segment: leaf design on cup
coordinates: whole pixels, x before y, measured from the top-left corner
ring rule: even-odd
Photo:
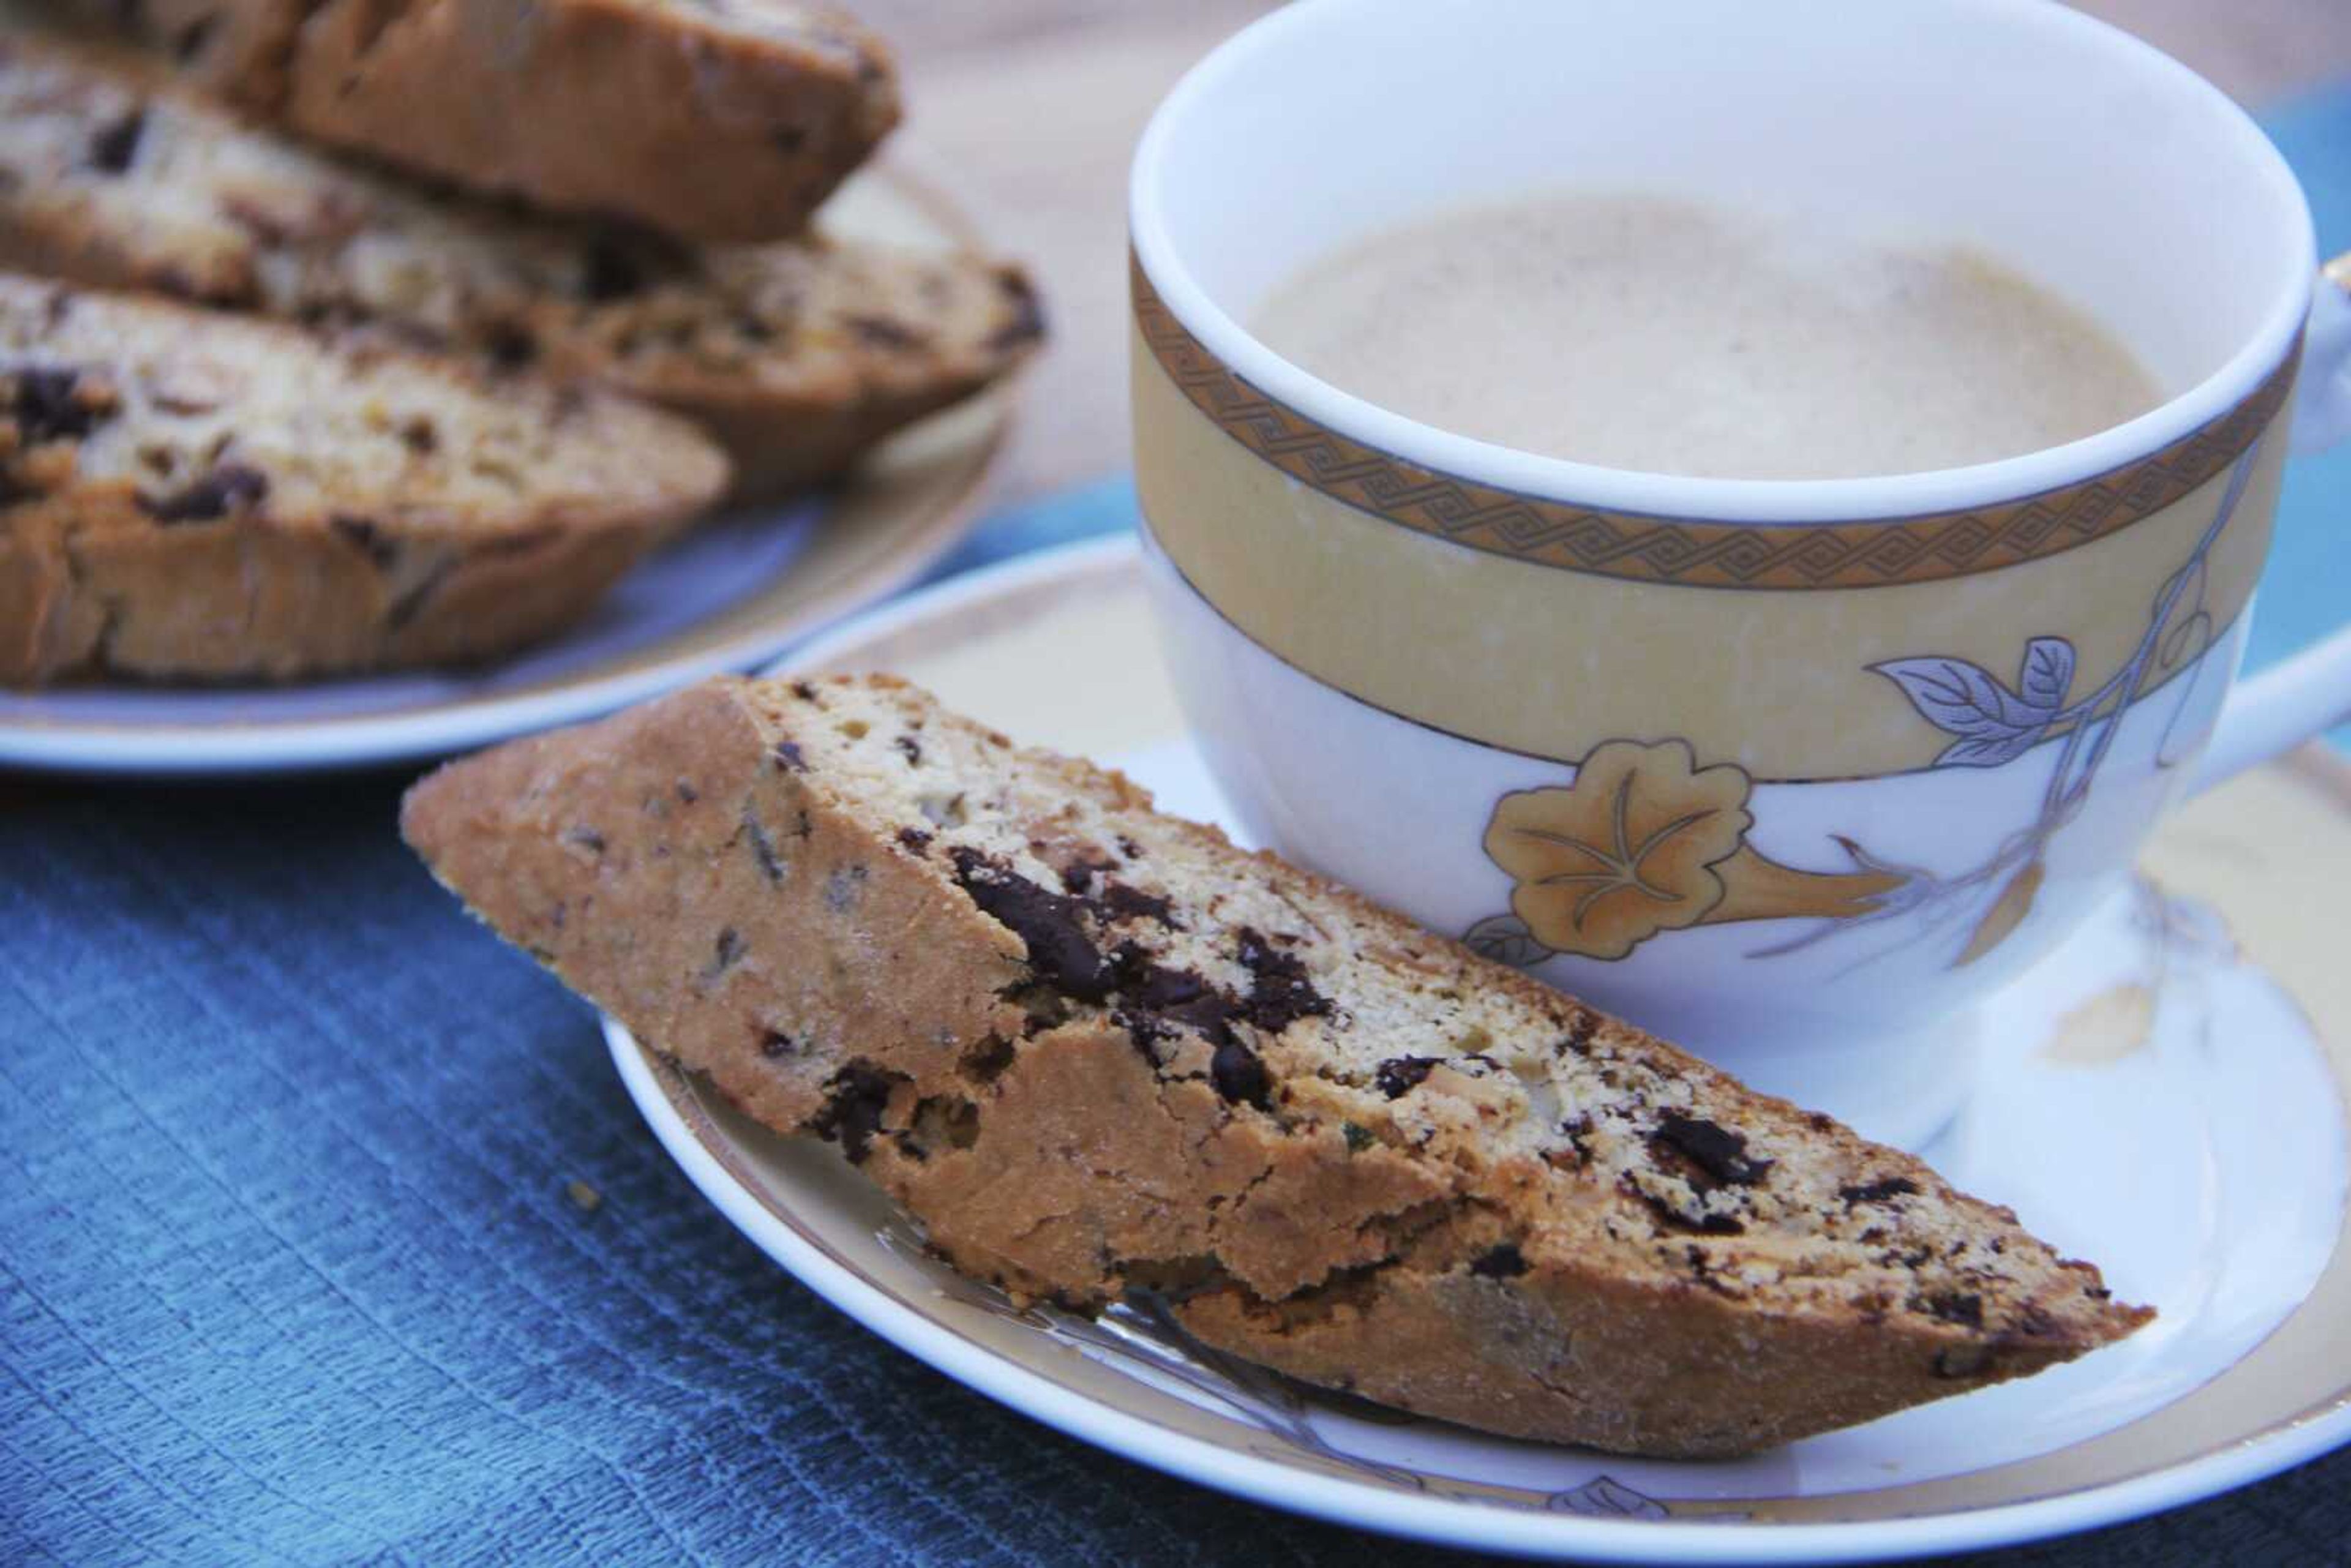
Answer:
[[[1617,959],[1658,931],[1696,925],[1723,900],[1725,884],[1713,868],[1737,852],[1752,821],[1745,808],[1750,783],[1744,770],[1728,764],[1698,768],[1687,741],[1609,741],[1586,755],[1572,785],[1511,793],[1498,802],[1485,835],[1485,852],[1516,881],[1510,906],[1533,939],[1555,952]]]
[[[1999,767],[2017,757],[2046,737],[2057,721],[2069,717],[2064,702],[2073,682],[2077,655],[2071,643],[2061,636],[2032,638],[2025,648],[2014,690],[1971,661],[1948,656],[1901,658],[1868,666],[1896,683],[1923,718],[1956,739],[1936,758],[1934,766]]]
[[[2043,863],[2037,857],[2016,870],[1979,922],[1965,947],[1953,963],[1953,967],[1964,967],[1986,956],[2010,936],[2029,915],[2044,875]]]

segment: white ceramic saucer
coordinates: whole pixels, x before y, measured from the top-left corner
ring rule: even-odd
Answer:
[[[1657,1463],[1495,1439],[1309,1390],[1194,1346],[1144,1313],[1123,1309],[1100,1323],[1011,1304],[928,1258],[912,1224],[826,1146],[770,1136],[608,1023],[615,1061],[658,1135],[700,1188],[763,1249],[841,1309],[946,1373],[1039,1419],[1142,1462],[1262,1501],[1364,1527],[1493,1551],[1625,1563],[1825,1562],[1947,1552],[2058,1534],[2193,1501],[2351,1440],[2351,1249],[2346,1249],[2346,1085],[2351,1085],[2351,967],[2341,964],[2341,888],[2351,882],[2351,767],[2316,753],[2249,776],[2193,804],[2161,832],[2138,887],[1991,1007],[1980,1079],[1963,1117],[1925,1154],[1960,1186],[2011,1206],[2043,1237],[2101,1263],[2119,1295],[2158,1307],[2157,1324],[2126,1343],[2050,1373],[1734,1463]],[[795,658],[793,668],[893,669],[1012,735],[1108,759],[1155,789],[1166,808],[1213,819],[1221,807],[1189,744],[1155,649],[1132,545],[1119,541],[1057,552],[966,579],[859,618]]]
[[[479,670],[406,673],[282,685],[173,686],[114,684],[0,694],[0,765],[104,773],[181,775],[296,771],[441,755],[605,712],[722,671],[748,669],[837,617],[901,588],[966,533],[1012,415],[1010,392],[1001,389],[909,427],[870,455],[843,486],[796,504],[764,507],[704,523],[632,570],[582,622],[557,639]],[[826,208],[825,224],[837,232],[917,246],[976,241],[975,228],[937,182],[895,160],[853,180]]]

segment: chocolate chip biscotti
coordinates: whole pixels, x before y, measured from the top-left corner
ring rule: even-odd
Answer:
[[[1008,742],[885,676],[787,684],[719,680],[597,725],[513,743],[431,775],[406,800],[403,831],[438,875],[498,931],[773,1128],[829,1137],[926,1225],[931,1241],[963,1270],[1081,1310],[1150,1290],[1204,1342],[1312,1382],[1496,1432],[1658,1456],[1735,1455],[2034,1372],[2127,1335],[2151,1314],[2112,1301],[2094,1267],[2066,1259],[1915,1160],[1739,1083],[1666,1044],[1207,828],[1163,816],[1123,777]]]
[[[747,242],[790,236],[899,120],[895,71],[883,44],[842,13],[794,0],[47,0],[49,11],[127,29],[202,89],[308,137],[491,195],[519,198],[546,210],[620,217],[695,241]]]
[[[444,361],[331,346],[291,328],[0,275],[0,682],[26,685],[74,674],[267,678],[477,659],[534,640],[576,618],[648,548],[724,489],[725,457],[684,422],[622,400],[513,382],[491,385]]]
[[[815,236],[768,246],[690,249],[619,228],[534,220],[442,195],[300,147],[183,95],[157,89],[113,59],[22,33],[0,37],[0,266],[381,333],[624,392],[694,417],[729,450],[743,497],[770,496],[831,476],[895,429],[977,392],[1018,365],[1042,335],[1036,298],[1019,269],[968,252],[932,253]]]

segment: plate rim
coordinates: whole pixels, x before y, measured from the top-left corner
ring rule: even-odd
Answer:
[[[1915,1557],[2037,1542],[2122,1522],[2207,1499],[2279,1472],[2351,1442],[2351,1404],[2286,1420],[2213,1453],[2074,1491],[1961,1511],[1866,1521],[1788,1522],[1611,1520],[1512,1511],[1441,1497],[1401,1493],[1240,1454],[1110,1408],[949,1329],[833,1260],[789,1229],[764,1198],[734,1176],[682,1114],[660,1080],[665,1068],[614,1019],[599,1014],[605,1040],[628,1092],[663,1146],[707,1200],[777,1264],[863,1326],[957,1382],[1068,1435],[1159,1471],[1284,1511],[1423,1542],[1546,1558],[1578,1558],[1633,1563],[1836,1563]],[[1116,534],[1017,556],[849,616],[763,670],[822,664],[847,649],[1041,583],[1141,568],[1140,544],[1132,534]]]
[[[880,607],[938,562],[976,528],[1003,467],[1031,368],[1023,365],[988,388],[904,427],[914,431],[942,418],[984,413],[967,473],[885,559],[781,618],[699,652],[529,692],[377,714],[220,724],[169,722],[150,725],[0,718],[0,769],[132,778],[180,779],[294,776],[441,758],[557,726],[593,718],[712,675],[764,664],[866,609]],[[926,149],[897,150],[872,172],[963,243],[986,243],[974,215],[950,194]]]
[[[1782,1522],[1707,1519],[1614,1520],[1512,1510],[1437,1496],[1395,1491],[1261,1459],[1110,1408],[945,1326],[835,1261],[778,1218],[766,1200],[733,1175],[681,1113],[661,1079],[670,1069],[614,1018],[599,1014],[601,1031],[627,1092],[659,1142],[696,1189],[751,1243],[830,1304],[917,1360],[1016,1413],[1149,1469],[1285,1511],[1437,1545],[1467,1547],[1530,1558],[1646,1564],[1802,1564],[1885,1561],[2035,1542],[2126,1521],[2219,1495],[2329,1451],[2351,1438],[2351,1405],[2284,1426],[2198,1459],[2072,1492],[1976,1509],[1873,1521]]]

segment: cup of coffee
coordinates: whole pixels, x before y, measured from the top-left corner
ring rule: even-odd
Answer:
[[[1134,434],[1150,569],[1171,666],[1213,772],[1249,831],[1295,859],[1884,1139],[1917,1144],[1949,1117],[1964,1088],[1970,1010],[2114,894],[2153,823],[2183,794],[2306,737],[2351,708],[2351,634],[2235,684],[2288,448],[2351,425],[2351,299],[2315,276],[2307,204],[2273,147],[2219,90],[2130,36],[2057,5],[1949,0],[1873,7],[1823,0],[1483,0],[1434,16],[1416,0],[1301,0],[1229,40],[1174,89],[1141,142],[1132,181]]]

